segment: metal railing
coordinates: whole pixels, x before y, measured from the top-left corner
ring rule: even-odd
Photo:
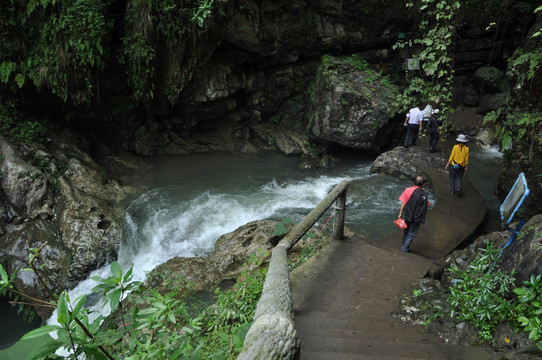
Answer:
[[[343,180],[331,190],[329,194],[298,224],[285,236],[273,250],[261,297],[257,305],[253,323],[246,336],[243,348],[237,360],[288,359],[295,359],[299,357],[299,340],[295,329],[288,263],[288,252],[305,234],[331,206],[335,201],[336,218],[333,235],[333,239],[342,240],[344,236],[344,227],[346,196],[346,191],[349,184],[348,180]]]

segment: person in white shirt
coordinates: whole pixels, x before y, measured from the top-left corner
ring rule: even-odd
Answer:
[[[404,141],[404,147],[407,148],[412,137],[412,146],[415,146],[416,144],[418,132],[422,130],[423,113],[417,105],[409,111],[406,115],[405,121],[404,125],[408,128],[407,129]]]
[[[422,129],[426,129],[430,118],[433,110],[432,106],[429,104],[427,104],[423,111],[422,109],[423,117],[423,122]]]

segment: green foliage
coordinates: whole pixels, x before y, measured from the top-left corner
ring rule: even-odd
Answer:
[[[487,341],[492,339],[496,324],[507,323],[522,327],[529,335],[529,339],[536,342],[538,349],[542,351],[542,284],[540,275],[536,276],[532,275],[529,281],[524,281],[524,286],[513,288],[515,274],[505,275],[499,270],[497,264],[498,260],[497,255],[500,249],[493,249],[493,243],[488,243],[485,249],[481,249],[482,255],[473,261],[466,270],[461,270],[456,267],[449,269],[456,281],[450,288],[451,293],[448,300],[451,310],[451,316],[463,321],[468,321],[478,329],[480,338]]]
[[[273,124],[277,124],[278,125],[280,123],[281,117],[280,115],[275,115],[270,118],[272,119],[270,119]]]
[[[321,149],[316,145],[315,145],[308,140],[306,140],[305,139],[304,144],[308,152],[308,155],[312,158],[318,158],[321,152]],[[305,154],[302,155],[305,156]]]
[[[525,286],[514,289],[513,291],[517,296],[518,305],[516,306],[517,320],[524,329],[525,331],[529,333],[529,339],[536,342],[538,350],[542,351],[542,284],[540,275],[536,276],[532,275],[529,281],[524,282]]]
[[[25,2],[3,2],[0,8],[0,23],[4,22],[3,30],[0,34],[5,42],[5,51],[0,57],[0,81],[10,87],[14,92],[31,82],[38,88],[46,88],[61,99],[77,103],[88,102],[96,92],[96,75],[105,68],[106,60],[107,37],[113,23],[105,15],[110,2],[106,0],[99,1],[91,0],[65,1],[45,0]]]
[[[252,254],[235,285],[225,289],[216,289],[210,303],[195,296],[192,284],[166,273],[156,274],[148,281],[162,283],[162,291],[146,287],[140,282],[132,281],[132,267],[125,274],[117,262],[111,264],[111,276],[106,278],[98,276],[92,277],[98,283],[93,290],[103,295],[103,303],[109,305],[114,312],[105,320],[101,317],[92,320],[89,310],[84,307],[85,295],[72,302],[66,292],[61,293],[56,300],[57,324],[44,326],[28,333],[14,346],[6,350],[0,350],[0,356],[15,356],[15,358],[56,359],[65,358],[53,354],[60,347],[71,354],[66,358],[76,359],[80,358],[105,359],[216,359],[235,358],[239,353],[255,312],[256,306],[261,294],[267,269],[261,265],[268,253]],[[13,291],[12,280],[0,264],[0,290]],[[33,250],[30,256],[31,268],[36,270],[32,263],[39,255],[41,248]],[[57,331],[58,339],[54,339],[48,334]],[[38,348],[23,345],[39,344]],[[129,292],[129,297],[123,301]]]
[[[540,169],[542,165],[542,107],[540,101],[542,90],[539,83],[542,76],[542,40],[539,36],[539,30],[533,34],[533,38],[527,39],[524,45],[516,50],[508,61],[507,76],[513,87],[512,96],[508,104],[485,115],[484,122],[491,122],[495,124],[497,138],[500,142],[508,166],[525,172],[532,183],[541,184]],[[525,11],[531,11],[533,4],[529,4]],[[540,11],[540,6],[535,11]]]
[[[160,50],[185,52],[182,48],[172,49],[178,45],[184,47],[193,45],[198,35],[197,29],[191,25],[196,23],[202,32],[205,27],[205,20],[212,16],[214,0],[203,0],[199,1],[187,0],[130,0],[125,19],[125,35],[122,41],[122,53],[120,62],[126,66],[129,84],[133,90],[133,95],[135,99],[147,102],[153,99],[155,95],[155,86],[157,79],[157,59]],[[191,78],[192,74],[188,64],[194,65],[195,59],[185,59],[186,64],[179,64],[179,69],[168,78],[165,85],[167,95],[172,103],[182,89],[183,82]],[[174,56],[169,56],[169,61],[177,61]]]
[[[365,58],[364,58],[358,53],[345,57],[349,64],[354,68],[359,71],[363,71],[367,69],[369,65]]]
[[[540,69],[542,62],[542,48],[538,48],[528,52],[517,49],[509,60],[508,63],[508,75],[516,79],[519,86],[527,86],[532,88],[535,75]]]
[[[0,99],[0,134],[9,140],[16,143],[23,143],[29,145],[36,142],[42,142],[46,134],[46,129],[43,123],[37,120],[29,119],[22,119],[20,115],[18,115],[15,109],[15,104]]]
[[[272,234],[272,236],[282,236],[287,234],[295,225],[292,219],[288,217],[285,217],[276,225],[274,230]]]
[[[408,70],[406,75],[408,86],[397,99],[398,105],[406,109],[410,108],[416,100],[437,103],[441,112],[441,117],[444,121],[451,111],[452,91],[452,86],[454,74],[452,52],[456,27],[455,16],[462,5],[458,0],[419,0],[416,4],[412,1],[407,2],[406,8],[417,8],[421,18],[419,25],[419,37],[395,43],[394,48],[410,47],[417,51],[413,58],[419,61],[422,70]]]
[[[514,319],[514,309],[510,301],[511,297],[511,289],[515,279],[512,275],[505,275],[497,266],[499,249],[494,249],[492,243],[488,243],[485,249],[481,249],[481,254],[478,258],[471,262],[467,269],[463,270],[455,266],[449,269],[456,282],[450,287],[450,295],[448,300],[451,310],[451,316],[461,321],[467,321],[476,327],[480,338],[487,341],[492,340],[496,324],[508,322]]]
[[[153,78],[155,73],[154,62],[156,51],[153,45],[153,31],[152,0],[132,0],[127,10],[126,18],[125,31],[126,35],[123,39],[123,57],[122,62],[127,66],[128,79],[132,88],[134,89],[134,97],[137,99],[145,98],[152,99],[154,88]]]
[[[501,143],[501,147],[504,151],[509,153],[513,146],[515,157],[514,161],[524,168],[527,169],[536,164],[534,160],[539,155],[542,148],[542,112],[514,112],[512,108],[508,107],[503,107],[487,114],[484,118],[484,123],[488,122],[492,122],[496,123],[496,137]]]
[[[199,27],[204,27],[205,21],[206,18],[210,16],[212,7],[214,0],[201,0],[199,6],[192,17],[192,22],[197,23]]]
[[[149,101],[154,97],[155,83],[165,79],[157,79],[156,62],[158,53],[183,42],[190,42],[189,47],[195,41],[198,33],[192,23],[198,24],[200,29],[204,28],[206,20],[213,14],[214,0],[130,0],[125,3],[126,12],[119,18],[116,10],[112,11],[118,4],[110,0],[32,0],[28,1],[0,1],[0,83],[5,84],[14,93],[29,85],[33,85],[41,91],[54,94],[64,101],[77,104],[94,102],[99,94],[100,80],[108,69],[118,64],[123,65],[134,97],[139,100]],[[182,84],[174,83],[171,90],[177,96]],[[122,33],[119,46],[115,37]],[[186,72],[181,67],[177,72]],[[177,81],[167,78],[166,82]]]

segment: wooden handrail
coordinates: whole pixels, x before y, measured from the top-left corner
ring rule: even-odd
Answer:
[[[344,236],[344,227],[346,196],[346,191],[349,184],[348,180],[343,180],[298,224],[285,236],[273,250],[261,297],[257,305],[253,323],[246,335],[243,348],[237,360],[288,359],[294,359],[298,357],[299,347],[299,340],[294,325],[293,309],[288,264],[288,252],[305,234],[328,209],[335,202],[335,211],[338,212],[333,236],[334,240],[342,240]]]

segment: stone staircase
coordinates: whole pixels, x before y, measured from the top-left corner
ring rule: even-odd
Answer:
[[[440,344],[433,334],[428,333],[425,326],[414,326],[402,323],[398,320],[385,316],[368,316],[352,318],[351,314],[343,313],[300,311],[295,311],[296,325],[299,332],[301,344],[300,360],[327,360],[331,359],[342,360],[367,359],[400,359],[404,360],[417,359],[433,359],[437,360],[456,359],[493,359],[493,355],[483,348]]]
[[[416,277],[423,277],[430,268],[437,266],[434,262],[413,254],[406,254],[369,245],[358,239],[349,239],[333,244],[332,248],[312,259],[311,269],[293,275],[295,326],[301,343],[300,360],[317,360],[390,359],[473,360],[498,359],[491,351],[481,347],[446,345],[427,326],[406,324],[393,314],[397,311],[401,295]],[[346,273],[354,275],[349,278]]]
[[[460,198],[449,196],[447,189],[447,174],[435,169],[425,167],[424,172],[429,175],[437,201],[433,209],[428,212],[426,222],[421,228],[411,247],[411,253],[399,252],[402,231],[394,228],[389,235],[379,239],[365,239],[353,237],[340,241],[334,241],[300,267],[291,272],[292,293],[295,325],[300,341],[300,360],[399,359],[472,360],[501,359],[488,348],[468,346],[456,346],[445,344],[428,326],[404,324],[394,315],[399,309],[401,296],[411,290],[410,286],[417,280],[442,269],[442,257],[476,234],[476,230],[485,220],[487,209],[485,202],[468,181],[464,178],[464,195]]]

